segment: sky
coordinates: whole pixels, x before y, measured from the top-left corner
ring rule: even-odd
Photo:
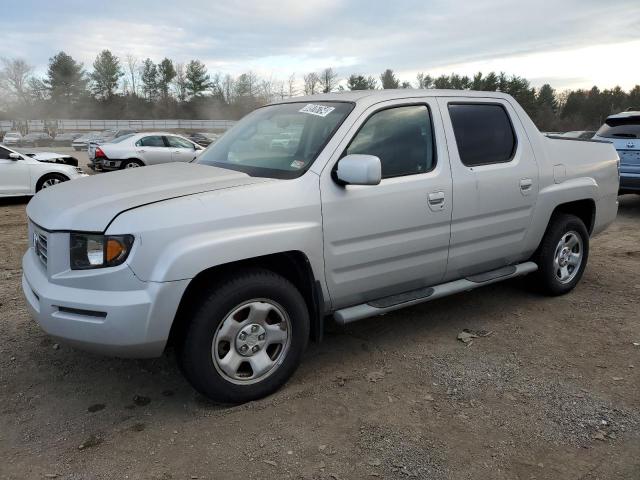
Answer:
[[[0,57],[23,57],[40,74],[44,73],[50,57],[62,49],[90,68],[97,53],[104,48],[123,58],[128,54],[158,62],[165,56],[181,63],[196,58],[204,62],[210,71],[236,75],[251,70],[262,76],[284,80],[292,73],[299,75],[331,66],[343,79],[353,73],[377,76],[387,68],[392,68],[401,79],[413,82],[418,71],[436,75],[454,73],[471,75],[478,71],[499,71],[527,77],[535,87],[549,82],[556,89],[622,86],[625,91],[640,83],[640,0],[469,0],[290,0],[272,1],[184,0],[178,1],[152,0],[67,0],[57,1],[22,0],[4,8],[0,44]]]

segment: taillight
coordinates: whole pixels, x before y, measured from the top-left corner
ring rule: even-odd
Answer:
[[[107,157],[103,151],[98,147],[96,147],[95,152],[95,158],[104,158],[106,159]]]

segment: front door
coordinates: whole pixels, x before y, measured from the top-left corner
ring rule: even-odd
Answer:
[[[340,308],[438,283],[442,280],[446,269],[450,231],[450,220],[452,208],[451,177],[438,106],[432,98],[416,101],[400,101],[382,102],[366,110],[352,127],[322,172],[321,185],[326,280],[333,308]],[[347,154],[370,154],[381,158],[383,180],[376,186],[338,185],[332,175],[338,159]]]
[[[524,238],[531,222],[531,216],[538,192],[538,166],[531,146],[516,112],[512,105],[505,99],[478,99],[466,97],[438,98],[443,117],[453,177],[453,193],[454,199],[451,228],[451,241],[446,279],[450,280],[512,264],[522,260]]]
[[[172,153],[172,162],[189,162],[196,158],[196,149],[194,144],[185,139],[175,136],[165,136],[166,139]]]
[[[28,195],[31,191],[29,165],[22,159],[16,160],[9,157],[12,152],[4,148],[0,147],[0,196],[7,195]]]

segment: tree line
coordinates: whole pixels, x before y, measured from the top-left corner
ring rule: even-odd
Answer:
[[[237,119],[258,106],[278,99],[332,91],[402,88],[464,89],[505,92],[515,97],[542,131],[556,131],[596,129],[608,115],[633,107],[640,107],[640,84],[627,92],[618,87],[602,90],[595,86],[589,90],[569,90],[558,92],[548,84],[536,89],[523,77],[493,72],[486,74],[479,72],[471,77],[455,74],[433,77],[426,73],[419,73],[413,81],[399,79],[392,69],[387,69],[377,77],[355,73],[341,79],[333,67],[300,75],[292,74],[285,79],[263,78],[250,71],[236,76],[220,73],[210,73],[204,63],[196,59],[180,64],[166,57],[158,63],[130,55],[120,58],[107,49],[96,56],[90,70],[63,51],[50,58],[46,73],[42,77],[35,75],[33,67],[22,58],[2,58],[0,67],[0,118],[14,120],[68,118],[118,119],[177,118],[208,119]]]

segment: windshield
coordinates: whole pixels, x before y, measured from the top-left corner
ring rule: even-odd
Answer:
[[[605,123],[597,132],[598,136],[606,138],[640,138],[640,116],[633,116],[635,117],[613,118],[607,119]]]
[[[338,127],[353,108],[353,104],[344,102],[317,102],[313,103],[292,103],[272,105],[260,108],[245,117],[220,139],[201,154],[196,163],[209,165],[241,171],[253,176],[289,179],[299,177],[307,170]]]

